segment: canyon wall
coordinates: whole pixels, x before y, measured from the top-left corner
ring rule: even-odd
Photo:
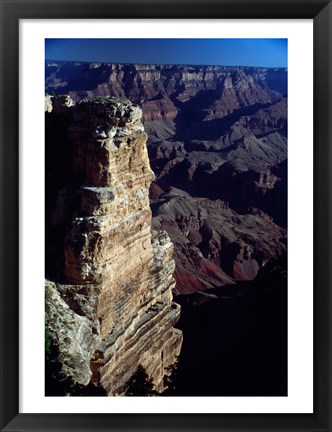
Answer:
[[[49,60],[46,64],[46,78],[45,89],[47,93],[69,94],[75,102],[85,97],[112,95],[119,97],[125,97],[142,106],[144,121],[170,120],[175,119],[186,103],[190,101],[195,103],[191,109],[192,113],[201,115],[208,120],[225,117],[240,108],[256,104],[272,103],[280,99],[280,96],[287,93],[287,70],[251,67],[231,67],[223,66],[128,64],[69,62],[53,61]]]
[[[177,359],[182,345],[182,332],[174,328],[180,314],[180,307],[172,301],[172,290],[175,286],[174,273],[173,246],[166,232],[151,230],[152,215],[149,204],[149,188],[154,176],[151,170],[146,145],[147,137],[141,122],[142,110],[131,102],[111,97],[98,97],[93,99],[84,99],[73,107],[70,98],[59,100],[51,113],[48,100],[46,110],[55,116],[69,116],[69,141],[72,145],[73,161],[71,180],[59,193],[57,203],[50,216],[51,229],[64,224],[63,212],[71,206],[74,210],[67,220],[71,221],[64,240],[64,268],[62,280],[46,282],[46,324],[59,349],[59,360],[62,366],[60,374],[63,379],[69,378],[76,384],[86,386],[91,384],[104,389],[107,395],[125,395],[126,384],[135,373],[138,365],[142,366],[160,394],[165,388],[163,379]]]
[[[124,96],[142,107],[144,124],[148,137],[148,152],[155,178],[150,187],[150,196],[154,228],[167,231],[175,247],[176,277],[176,294],[185,294],[255,278],[259,269],[272,259],[280,257],[287,250],[287,69],[215,66],[122,64],[46,61],[46,91],[58,94],[68,93],[76,103],[85,97],[104,95]]]

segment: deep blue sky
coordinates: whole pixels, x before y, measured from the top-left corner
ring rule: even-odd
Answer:
[[[287,39],[45,39],[45,58],[51,60],[91,61],[117,63],[175,64],[191,64],[237,66],[287,67]]]

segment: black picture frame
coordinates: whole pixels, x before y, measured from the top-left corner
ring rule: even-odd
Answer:
[[[331,143],[332,127],[331,117],[332,83],[331,79],[332,41],[332,6],[330,1],[310,0],[206,0],[163,0],[157,1],[113,0],[70,0],[66,1],[48,0],[0,0],[1,28],[1,68],[0,109],[1,141],[0,145],[1,183],[0,219],[1,225],[0,252],[1,304],[1,418],[0,425],[1,431],[145,431],[248,431],[332,431],[331,318],[332,314],[331,301],[331,189],[332,150]],[[19,19],[53,19],[146,18],[217,18],[256,19],[260,18],[299,19],[309,18],[314,20],[314,338],[314,414],[308,414],[19,414],[19,200],[19,131],[18,127],[19,109]]]

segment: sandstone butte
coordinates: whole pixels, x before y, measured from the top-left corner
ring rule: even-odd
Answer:
[[[46,280],[46,324],[52,337],[59,347],[59,360],[62,366],[61,375],[80,385],[94,384],[105,389],[107,395],[123,395],[128,381],[136,371],[138,365],[142,366],[153,381],[158,392],[164,391],[164,376],[177,359],[182,345],[182,332],[174,327],[180,317],[180,306],[172,301],[172,290],[175,286],[174,273],[173,246],[166,232],[158,232],[151,229],[152,216],[149,204],[149,188],[154,176],[150,166],[146,145],[147,137],[141,121],[142,113],[140,108],[128,101],[110,97],[98,97],[91,99],[84,99],[73,108],[73,121],[69,130],[73,146],[73,172],[76,179],[80,179],[77,190],[80,201],[80,210],[72,219],[65,242],[64,252],[66,284]],[[46,106],[49,113],[52,109],[48,98]],[[70,107],[70,100],[65,99],[64,105]]]

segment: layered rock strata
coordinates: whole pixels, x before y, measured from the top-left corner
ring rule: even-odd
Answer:
[[[229,208],[228,204],[220,200],[210,200],[206,198],[192,197],[182,190],[171,188],[170,192],[164,195],[158,200],[152,200],[155,215],[153,219],[153,225],[155,229],[164,228],[168,233],[175,247],[174,257],[176,264],[176,270],[174,274],[176,281],[175,294],[188,294],[245,280],[252,280],[256,277],[258,270],[275,257],[283,254],[287,247],[287,235],[286,230],[273,223],[272,218],[257,209],[253,208],[248,214],[240,215]]]
[[[267,104],[280,99],[283,94],[287,93],[287,86],[286,81],[287,69],[276,69],[249,67],[208,66],[198,65],[170,65],[94,63],[46,61],[46,91],[61,94],[68,93],[76,102],[85,97],[113,95],[117,97],[125,97],[142,106],[144,121],[171,120],[177,118],[180,111],[186,108],[188,102],[191,115],[203,117],[207,120],[223,118],[241,108],[255,104]],[[202,112],[202,101],[204,107]]]
[[[76,103],[83,97],[95,95],[110,95],[127,98],[142,106],[145,131],[148,135],[148,148],[151,166],[156,176],[150,189],[154,226],[167,231],[175,247],[177,292],[186,293],[218,286],[240,280],[253,280],[259,268],[272,259],[279,257],[287,247],[287,126],[287,69],[211,66],[171,65],[147,65],[63,62],[46,62],[46,90],[60,94],[67,91]]]
[[[108,395],[120,395],[125,393],[126,383],[136,371],[138,365],[142,366],[153,381],[158,392],[164,389],[163,378],[169,368],[177,359],[182,345],[182,333],[174,327],[179,317],[180,307],[172,301],[172,290],[175,286],[174,273],[173,246],[165,232],[151,231],[151,211],[149,205],[149,188],[154,176],[150,168],[146,145],[147,137],[141,122],[142,113],[139,107],[129,102],[111,97],[99,97],[92,100],[83,100],[75,106],[70,131],[74,149],[74,178],[80,179],[77,192],[80,204],[65,241],[65,274],[68,284],[48,284],[47,307],[47,323],[52,335],[58,342],[63,373],[77,383],[83,385],[94,384],[103,387]]]

